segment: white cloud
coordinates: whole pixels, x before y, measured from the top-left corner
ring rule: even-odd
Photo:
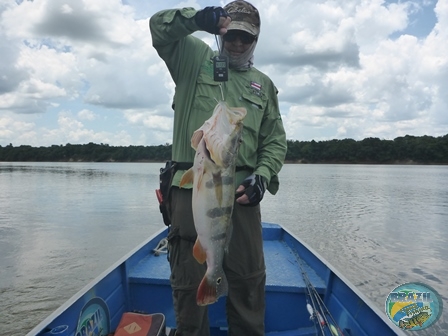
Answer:
[[[98,118],[98,115],[97,115],[93,112],[89,110],[85,109],[84,109],[79,112],[78,112],[77,116],[82,120],[85,120],[92,121]]]
[[[149,129],[153,130],[168,131],[172,131],[171,118],[167,117],[160,116],[154,115],[148,115],[146,116],[142,114],[137,114],[136,112],[133,116],[129,116],[129,121],[133,123],[141,123]]]
[[[440,0],[433,6],[437,20],[429,35],[414,36],[404,33],[410,25],[418,28],[422,8],[432,4],[408,1],[396,2],[373,0],[330,1],[252,0],[262,14],[261,36],[255,53],[255,65],[270,76],[280,91],[279,97],[288,138],[305,140],[350,137],[361,139],[367,136],[392,138],[406,134],[421,135],[441,135],[446,133],[448,96],[448,0]],[[138,0],[129,0],[125,6],[120,0],[40,0],[16,2],[2,0],[0,7],[0,121],[10,126],[0,128],[0,144],[16,143],[31,144],[94,141],[113,144],[154,144],[167,142],[172,136],[173,113],[171,109],[174,85],[165,65],[153,48],[148,27],[148,16],[163,8],[186,6],[201,8],[197,1],[149,3]],[[198,33],[200,38],[213,46],[214,38],[205,33]]]
[[[0,118],[0,142],[6,144],[13,143],[13,145],[28,144],[31,139],[35,138],[37,134],[34,131],[35,123],[31,122],[24,121],[12,114],[4,113]]]
[[[132,137],[125,131],[112,132],[102,131],[96,131],[91,128],[86,127],[83,122],[79,120],[70,112],[65,111],[58,114],[57,119],[58,127],[53,129],[47,128],[43,128],[38,130],[42,137],[40,141],[45,143],[46,145],[53,144],[64,144],[68,143],[75,144],[82,144],[91,142],[98,143],[106,143],[112,145],[119,145],[124,142],[132,144]],[[91,111],[82,111],[78,113],[78,117],[84,118],[85,116],[92,117]]]
[[[367,46],[378,43],[388,38],[392,33],[403,30],[408,26],[408,13],[411,8],[412,4],[411,2],[403,2],[386,4],[385,1],[379,0],[374,0],[372,1],[361,1],[355,8],[354,22],[357,42],[362,46]]]

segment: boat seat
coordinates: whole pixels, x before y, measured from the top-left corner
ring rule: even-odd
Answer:
[[[129,280],[132,283],[141,283],[159,285],[166,285],[170,286],[169,278],[170,276],[170,269],[166,254],[149,254],[144,258],[130,271]]]

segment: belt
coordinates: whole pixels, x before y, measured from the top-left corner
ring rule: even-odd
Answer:
[[[176,167],[176,170],[187,170],[193,167],[193,163],[189,162],[177,162],[175,163]],[[238,166],[236,167],[236,171],[242,171],[244,170],[249,171],[253,171],[253,168],[246,165],[242,166]]]

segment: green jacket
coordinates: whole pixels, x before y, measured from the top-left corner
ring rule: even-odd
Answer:
[[[165,62],[176,85],[173,103],[174,113],[174,123],[172,153],[172,160],[180,162],[193,162],[195,151],[191,147],[190,139],[193,133],[211,116],[217,101],[222,99],[219,83],[213,80],[213,64],[211,59],[216,53],[206,43],[190,34],[200,29],[193,18],[197,11],[192,8],[184,8],[160,11],[150,18],[150,28],[153,46]],[[253,67],[246,71],[229,70],[229,79],[223,86],[224,97],[229,106],[245,107],[248,112],[244,120],[243,141],[240,147],[237,165],[250,167],[253,171],[238,171],[236,176],[237,186],[246,177],[252,173],[263,176],[268,182],[268,190],[274,195],[278,189],[278,180],[277,175],[283,164],[287,149],[286,138],[278,103],[276,87],[266,75]],[[179,170],[173,181],[173,185],[178,185],[183,172]],[[256,89],[260,84],[262,89]]]

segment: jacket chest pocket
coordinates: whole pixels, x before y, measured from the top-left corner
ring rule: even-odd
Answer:
[[[197,79],[196,83],[196,87],[195,96],[193,104],[193,109],[209,113],[211,115],[218,101],[222,99],[221,96],[221,92],[220,83],[216,82],[209,76],[205,72],[201,72]]]
[[[261,124],[263,117],[265,113],[267,103],[266,99],[263,99],[263,96],[258,96],[253,93],[249,93],[243,92],[240,98],[241,106],[246,108],[247,112],[246,117],[244,121],[244,127],[250,129],[256,133]]]
[[[247,107],[251,109],[254,108],[263,114],[263,110],[264,112],[266,105],[266,101],[261,97],[263,96],[258,96],[255,94],[251,94],[244,92],[242,93],[241,100],[246,104],[244,105],[248,105]]]

